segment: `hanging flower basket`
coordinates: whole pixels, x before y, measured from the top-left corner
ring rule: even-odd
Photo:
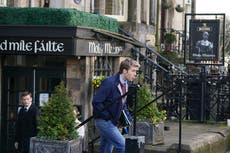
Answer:
[[[172,7],[172,4],[171,3],[163,2],[162,5],[163,10],[164,9],[168,9]]]
[[[179,5],[178,4],[175,8],[176,11],[179,12],[183,12],[184,11],[184,7],[183,7]]]

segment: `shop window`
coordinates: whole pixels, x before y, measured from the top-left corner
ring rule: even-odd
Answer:
[[[111,76],[114,72],[114,57],[109,57],[106,56],[102,57],[97,57],[95,61],[94,68],[94,76],[102,76],[100,75],[107,76]]]
[[[6,0],[0,0],[0,6],[6,6]]]
[[[105,15],[110,17],[115,18],[119,21],[127,21],[128,11],[128,0],[106,0],[105,3],[106,3],[105,6],[106,6],[105,9]]]
[[[61,57],[53,56],[35,56],[13,55],[5,56],[4,65],[5,66],[15,66],[32,67],[47,67],[45,68],[52,67],[56,67],[60,68],[61,67],[65,68],[66,66],[66,58],[59,56]]]

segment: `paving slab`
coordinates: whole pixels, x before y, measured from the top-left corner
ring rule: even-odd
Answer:
[[[145,145],[145,153],[226,153],[230,151],[230,127],[225,123],[199,123],[187,121],[183,121],[181,125],[181,152],[178,151],[179,145],[179,122],[177,121],[166,121],[164,125],[170,129],[166,131],[165,130],[164,144],[158,145]]]
[[[230,126],[227,126],[227,124],[223,122],[224,123],[199,123],[192,121],[183,121],[181,125],[182,129],[181,130],[181,152],[179,152],[178,147],[179,149],[179,122],[177,121],[165,121],[165,127],[169,128],[169,130],[165,130],[164,143],[165,144],[155,145],[145,145],[145,153],[226,153],[230,153]],[[97,142],[94,147],[95,147],[93,152],[89,150],[89,153],[99,153],[99,142]]]

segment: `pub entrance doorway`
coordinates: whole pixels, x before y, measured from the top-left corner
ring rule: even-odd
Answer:
[[[54,90],[55,86],[59,84],[63,79],[65,82],[66,71],[65,73],[65,68],[48,68],[26,67],[13,67],[5,66],[3,68],[2,91],[2,102],[1,106],[2,110],[1,111],[2,115],[1,128],[1,152],[8,153],[14,153],[15,151],[14,147],[15,127],[15,123],[18,111],[22,105],[20,99],[20,93],[27,90],[31,92],[33,96],[33,101],[39,108],[41,104],[40,99],[41,95],[46,95],[50,96],[50,95]]]

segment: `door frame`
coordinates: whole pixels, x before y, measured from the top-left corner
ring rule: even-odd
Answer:
[[[9,135],[7,126],[10,124],[10,118],[8,114],[9,105],[9,94],[10,90],[8,77],[14,76],[12,77],[26,76],[32,80],[29,80],[29,79],[25,82],[28,82],[32,85],[27,85],[29,89],[22,90],[14,89],[11,91],[17,92],[21,92],[27,90],[31,91],[32,92],[33,98],[33,103],[34,103],[39,107],[38,97],[39,95],[39,91],[37,94],[36,88],[39,83],[39,78],[59,78],[65,82],[66,82],[66,68],[53,68],[23,67],[7,66],[3,66],[2,69],[2,85],[1,110],[1,120],[0,141],[0,151],[8,153],[7,150],[7,146]],[[14,106],[17,107],[15,111],[20,107],[20,104]],[[50,95],[52,91],[50,90],[51,91],[47,91]]]

